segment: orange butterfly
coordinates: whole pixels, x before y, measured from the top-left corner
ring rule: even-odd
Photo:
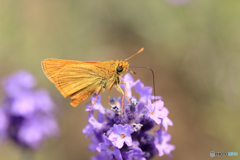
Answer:
[[[144,50],[142,47],[139,51],[130,57],[124,60],[98,61],[85,61],[87,62],[81,61],[64,60],[56,59],[47,59],[42,61],[42,67],[44,72],[51,82],[53,82],[64,97],[70,96],[71,100],[70,104],[75,107],[80,103],[87,99],[91,95],[95,92],[98,92],[94,102],[91,107],[91,111],[95,103],[100,92],[106,88],[109,89],[109,94],[108,98],[110,101],[110,92],[113,86],[115,86],[117,90],[123,94],[122,103],[125,95],[119,83],[125,84],[125,93],[126,91],[127,87],[125,82],[121,82],[121,76],[129,70],[129,63],[126,61]],[[123,102],[122,104],[121,115],[123,108]],[[128,96],[127,98],[128,102],[129,102]]]

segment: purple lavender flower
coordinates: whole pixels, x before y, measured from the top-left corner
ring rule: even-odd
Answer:
[[[112,132],[109,136],[109,138],[113,143],[113,144],[119,148],[123,148],[122,147],[124,143],[124,142],[129,146],[133,145],[132,144],[131,132],[132,134],[134,131],[131,127],[130,125],[126,124],[124,126],[122,125],[118,125],[114,124],[113,127],[114,128]]]
[[[172,154],[171,156],[170,152],[175,149],[175,146],[167,143],[171,140],[171,135],[166,133],[166,132],[161,130],[160,128],[157,132],[154,133],[156,133],[156,137],[154,141],[155,146],[157,149],[159,153],[159,155],[160,157],[164,155],[165,154],[170,158],[172,158]]]
[[[20,71],[16,73],[4,78],[2,81],[2,86],[5,93],[5,96],[3,100],[2,108],[0,108],[0,138],[5,136],[5,140],[13,140],[17,144],[25,148],[32,149],[37,149],[44,140],[48,137],[52,137],[57,135],[59,131],[57,123],[53,114],[54,109],[55,105],[49,95],[47,91],[43,89],[33,90],[34,85],[35,86],[36,82],[35,78],[31,74],[26,71]]]
[[[155,102],[152,105],[151,102],[150,97],[148,100],[148,103],[146,107],[148,108],[149,112],[149,117],[154,120],[157,124],[160,124],[161,123],[161,119],[167,117],[167,116],[169,112],[165,107],[162,106],[164,106],[164,102],[161,100],[159,100]]]
[[[123,111],[121,115],[122,98],[112,97],[110,100],[110,106],[103,108],[100,96],[98,98],[93,108],[94,112],[98,112],[97,118],[94,118],[93,114],[89,112],[88,120],[89,124],[83,129],[83,133],[86,134],[86,137],[91,137],[91,143],[88,149],[94,152],[98,151],[100,153],[90,159],[97,160],[107,159],[111,160],[115,159],[138,160],[149,160],[158,153],[160,157],[165,154],[171,158],[170,152],[175,149],[175,146],[168,144],[169,139],[166,132],[169,126],[173,125],[172,121],[167,117],[169,113],[168,109],[164,107],[164,103],[160,96],[152,96],[152,87],[144,87],[144,84],[139,80],[135,81],[130,74],[126,74],[122,80],[122,81],[126,82],[128,88],[127,90],[130,103],[126,100],[123,103]],[[139,100],[133,97],[131,89],[132,87],[140,96]],[[156,132],[156,136],[148,131],[154,128],[157,125],[160,129]],[[93,103],[96,96],[95,94],[91,99]],[[85,111],[89,111],[90,105],[85,105],[88,107]],[[151,100],[156,100],[152,104]],[[165,131],[162,130],[164,126]],[[126,87],[121,85],[122,88]]]

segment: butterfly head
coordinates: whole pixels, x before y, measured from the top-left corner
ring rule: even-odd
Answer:
[[[127,72],[129,68],[129,66],[128,62],[124,60],[120,60],[116,68],[116,70],[117,74],[121,76],[123,74]]]
[[[124,60],[117,61],[116,71],[119,76],[120,74],[120,76],[125,73],[129,70],[129,63],[126,61],[129,60],[131,58],[144,50],[144,48],[141,48],[139,51],[130,57]]]

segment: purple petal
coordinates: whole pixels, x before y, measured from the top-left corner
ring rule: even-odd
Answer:
[[[132,140],[131,136],[126,136],[125,139],[125,143],[129,146],[133,145],[132,144]]]
[[[150,114],[150,118],[154,120],[157,124],[160,124],[161,123],[161,119],[159,118],[155,115]]]
[[[164,118],[168,116],[169,111],[166,109],[161,109],[163,110],[158,111],[160,110],[156,110],[155,113],[158,118]]]
[[[139,160],[145,160],[147,159],[143,158],[144,152],[142,152],[142,150],[138,147],[134,147],[133,149],[127,152],[123,152],[123,154],[122,152],[124,160],[134,160],[132,159],[136,160],[134,159]]]
[[[167,132],[168,129],[168,126],[172,126],[173,124],[173,123],[168,117],[164,117],[166,118],[163,118],[162,124]]]
[[[57,122],[53,116],[41,116],[37,119],[35,120],[38,121],[34,123],[37,123],[34,125],[38,125],[39,129],[40,131],[41,129],[42,134],[45,136],[51,137],[56,136],[58,135],[60,131],[58,126]]]
[[[141,96],[139,101],[143,103],[146,103],[149,96],[150,94],[151,96],[152,91],[152,87],[144,87],[144,89],[142,91]]]
[[[101,129],[103,124],[98,122],[95,118],[91,115],[88,120],[88,121],[93,127],[93,128],[97,129]]]
[[[113,154],[117,160],[122,160],[122,158],[121,153],[119,149],[113,145],[113,144],[105,135],[105,134],[101,137],[103,137],[104,143],[100,143],[97,148],[97,151],[100,152],[104,151],[107,155],[109,158],[113,158]]]
[[[99,95],[95,103],[96,104],[94,104],[92,109],[94,110],[98,110],[100,113],[105,114],[105,109],[102,105],[100,101],[101,100],[101,96]],[[86,108],[85,111],[90,111],[93,103],[94,103],[96,96],[96,94],[93,94],[95,95],[91,97],[91,100],[92,104],[88,104],[84,105],[87,106],[87,110]]]
[[[86,138],[92,136],[94,133],[94,128],[92,127],[93,126],[89,124],[87,125],[83,128],[82,133],[86,134]]]
[[[4,89],[5,93],[7,93],[7,95],[12,97],[17,95],[23,90],[29,89],[33,88],[36,84],[36,80],[35,79],[28,71],[23,70],[18,72],[17,72],[9,76],[4,78],[2,81],[2,85]]]
[[[148,108],[149,112],[154,112],[155,111],[155,107],[152,105],[151,100],[149,97],[148,102],[146,106]]]
[[[125,129],[123,125],[119,124],[119,125],[114,124],[113,126],[116,133],[120,134],[125,131],[123,130]]]
[[[161,110],[163,108],[164,104],[165,103],[161,100],[157,100],[159,101],[156,101],[151,105],[155,107],[155,110]]]
[[[142,91],[144,87],[144,85],[141,81],[137,81],[139,82],[135,84],[134,88],[136,92],[140,94]]]
[[[121,147],[122,149],[124,142],[126,140],[120,137],[118,137],[118,139],[114,141],[113,142],[114,145],[120,149]]]
[[[47,90],[42,89],[37,91],[32,95],[34,95],[35,101],[36,105],[35,103],[37,109],[44,112],[45,113],[49,113],[53,111],[55,107],[56,107],[49,94]]]
[[[155,132],[156,136],[156,139],[158,143],[168,143],[171,139],[171,135],[169,134],[165,131],[161,130],[161,127],[159,130]]]
[[[33,116],[31,115],[35,112],[36,108],[36,104],[35,106],[36,102],[34,96],[28,93],[24,92],[22,94],[15,98],[16,99],[12,102],[11,113],[11,114],[19,116],[28,116],[26,117]]]
[[[126,83],[127,91],[127,95],[128,97],[132,97],[132,93],[131,88],[138,82],[134,82],[134,80],[130,73],[126,73],[128,74],[125,74],[124,78],[121,79],[121,81]],[[121,84],[120,86],[124,89],[125,89],[125,84]]]
[[[98,139],[94,136],[91,138],[91,142],[92,142],[88,147],[89,150],[94,152],[97,151],[96,149],[99,143]]]
[[[43,135],[39,130],[37,126],[29,125],[25,125],[21,127],[18,134],[18,138],[24,143],[31,147],[36,149],[41,143],[43,139]]]
[[[117,132],[112,132],[109,136],[109,140],[113,141],[111,142],[117,141],[120,135],[118,134],[115,133]]]
[[[152,92],[152,87],[144,87],[144,85],[141,81],[137,81],[139,82],[135,84],[134,88],[136,92],[140,95],[140,99],[139,102],[146,103],[148,99]]]
[[[125,124],[124,127],[125,133],[129,135],[135,131],[132,129],[132,128],[129,124]]]

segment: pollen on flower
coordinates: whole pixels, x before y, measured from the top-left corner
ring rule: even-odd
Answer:
[[[121,134],[121,138],[125,138],[127,136],[125,134]]]
[[[154,112],[150,112],[152,116],[153,114],[154,116]]]
[[[112,152],[114,150],[114,146],[111,144],[109,147],[109,148]]]

